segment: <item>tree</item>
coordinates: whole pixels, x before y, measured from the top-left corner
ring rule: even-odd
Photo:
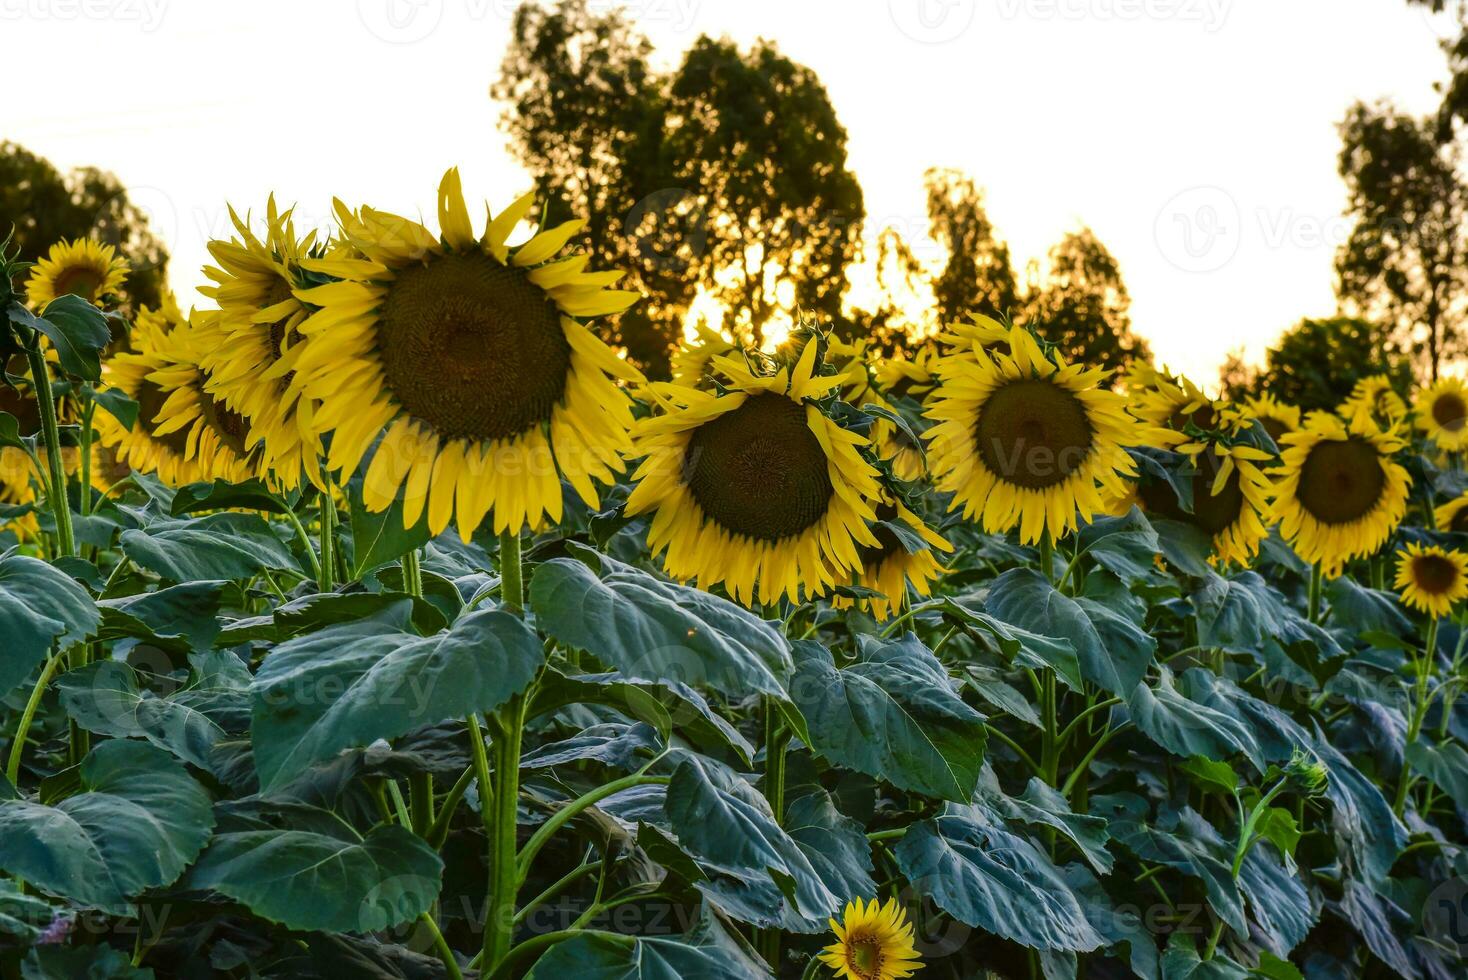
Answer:
[[[21,260],[35,261],[60,239],[91,238],[116,246],[133,267],[122,289],[132,305],[159,306],[165,287],[168,251],[149,229],[146,215],[130,201],[120,181],[112,174],[93,167],[83,167],[63,176],[50,162],[9,141],[0,142],[0,240],[13,228],[12,248],[18,247]]]
[[[546,178],[547,188],[570,212],[589,221],[583,242],[602,262],[629,268],[646,300],[616,322],[614,339],[655,376],[663,375],[689,305],[701,288],[717,298],[725,311],[725,327],[758,344],[770,319],[798,311],[831,321],[839,318],[864,214],[861,189],[846,163],[846,134],[818,77],[762,40],[746,53],[727,40],[697,39],[674,72],[658,72],[650,65],[651,45],[615,11],[593,13],[585,0],[562,0],[552,10],[524,4],[516,13],[501,78],[492,93],[509,104],[503,123],[522,162]]]
[[[1438,144],[1430,121],[1410,117],[1387,104],[1355,104],[1340,127],[1343,143],[1338,169],[1348,189],[1347,213],[1357,220],[1336,258],[1337,294],[1343,312],[1385,323],[1392,337],[1411,348],[1422,373],[1435,380],[1444,359],[1461,349],[1468,295],[1466,222],[1468,218],[1468,198],[1457,175],[1458,154],[1453,144]]]
[[[1033,267],[1021,317],[1047,340],[1057,345],[1069,360],[1118,372],[1124,370],[1134,358],[1150,358],[1146,343],[1132,333],[1129,313],[1130,299],[1116,259],[1088,227],[1065,235],[1049,252],[1047,268],[1043,279]]]
[[[1365,320],[1347,317],[1305,319],[1283,334],[1275,346],[1266,352],[1266,364],[1243,390],[1230,390],[1232,397],[1267,392],[1284,402],[1309,410],[1332,410],[1351,393],[1357,381],[1373,375],[1387,374],[1399,391],[1406,391],[1411,381],[1411,359],[1390,336],[1390,330]]]
[[[924,175],[931,237],[948,251],[947,261],[932,286],[940,322],[947,323],[961,319],[971,312],[980,312],[992,316],[1009,316],[1018,304],[1018,288],[1007,244],[997,238],[983,205],[983,195],[971,178],[958,171],[944,168],[931,168]]]

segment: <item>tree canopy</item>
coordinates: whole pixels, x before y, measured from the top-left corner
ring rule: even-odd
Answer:
[[[1255,372],[1247,369],[1234,357],[1226,362],[1221,373],[1222,387],[1231,398],[1267,392],[1282,401],[1309,410],[1333,410],[1347,397],[1360,379],[1381,374],[1391,377],[1397,390],[1405,392],[1411,383],[1411,358],[1392,338],[1390,329],[1360,318],[1337,317],[1321,319],[1304,319],[1286,332],[1266,354],[1265,366]]]

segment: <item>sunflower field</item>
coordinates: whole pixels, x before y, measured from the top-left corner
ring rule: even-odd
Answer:
[[[478,220],[451,169],[437,190],[436,225],[337,201],[332,231],[304,234],[274,202],[216,242],[197,305],[118,311],[127,263],[94,241],[62,242],[30,268],[0,248],[0,464],[0,977],[760,978],[1459,978],[1468,956],[1468,714],[1463,704],[1468,623],[1468,387],[1450,378],[1412,394],[1370,379],[1334,412],[1303,413],[1267,397],[1234,405],[1150,365],[1119,377],[1067,360],[1031,330],[976,315],[929,338],[911,359],[882,361],[808,323],[774,351],[748,349],[705,329],[683,346],[669,381],[648,381],[599,336],[602,322],[640,299],[568,247],[580,223],[540,227],[533,195]]]

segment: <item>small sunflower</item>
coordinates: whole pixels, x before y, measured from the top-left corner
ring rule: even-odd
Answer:
[[[933,367],[936,353],[932,347],[924,347],[911,359],[887,359],[880,362],[873,371],[875,386],[868,399],[895,413],[899,412],[893,399],[909,399],[920,404],[933,389],[935,382]],[[873,423],[871,437],[880,457],[891,460],[894,474],[902,481],[914,481],[926,474],[927,464],[922,446],[912,442],[901,428],[885,418],[877,417]]]
[[[1338,408],[1338,414],[1348,419],[1363,412],[1386,429],[1407,415],[1407,405],[1394,388],[1390,377],[1384,374],[1378,374],[1357,380],[1351,393]]]
[[[944,329],[936,337],[941,343],[955,348],[966,349],[975,344],[988,348],[996,348],[1002,352],[1007,352],[1011,327],[998,320],[980,313],[969,313],[967,321],[954,321],[944,325]]]
[[[1170,487],[1163,481],[1145,481],[1138,487],[1142,505],[1149,513],[1195,526],[1210,535],[1215,563],[1237,562],[1245,565],[1257,552],[1261,541],[1269,535],[1265,518],[1269,508],[1270,482],[1257,463],[1273,459],[1272,455],[1247,444],[1211,436],[1205,439],[1182,445],[1178,450],[1187,460],[1192,474],[1192,511],[1185,511]]]
[[[828,922],[838,940],[818,954],[821,961],[834,970],[838,980],[899,980],[910,976],[922,966],[915,946],[913,928],[901,906],[892,897],[880,906],[875,898],[868,903],[857,897],[846,905],[841,923],[833,919]]]
[[[1437,529],[1457,533],[1468,533],[1468,492],[1464,492],[1458,496],[1439,506],[1434,510],[1434,524]]]
[[[1436,618],[1448,615],[1455,604],[1468,596],[1468,556],[1459,551],[1412,543],[1399,552],[1395,582],[1404,602],[1415,609]]]
[[[1280,523],[1281,533],[1305,561],[1321,564],[1328,575],[1336,575],[1347,560],[1372,554],[1385,542],[1405,514],[1410,478],[1406,470],[1392,458],[1405,444],[1394,432],[1383,432],[1369,416],[1359,412],[1348,420],[1323,412],[1313,412],[1299,431],[1283,436],[1284,444],[1269,521]]]
[[[1119,394],[1101,387],[1107,373],[1067,364],[1058,353],[1047,356],[1029,331],[1015,326],[1007,339],[1008,354],[987,349],[978,341],[939,360],[940,383],[930,397],[926,414],[937,422],[923,434],[931,445],[931,461],[939,490],[954,493],[952,508],[962,507],[965,518],[980,519],[988,532],[1003,533],[1018,526],[1024,543],[1036,542],[1047,532],[1055,540],[1104,509],[1105,499],[1124,494],[1126,477],[1137,475],[1135,465],[1123,446],[1132,442],[1134,425]]]
[[[1232,428],[1238,413],[1224,402],[1210,397],[1186,378],[1170,378],[1154,371],[1151,384],[1132,391],[1129,401],[1131,414],[1142,423],[1144,436],[1149,444],[1163,449],[1174,449],[1194,438],[1186,431],[1189,427],[1204,431]]]
[[[734,350],[736,345],[721,332],[711,329],[701,321],[695,325],[695,338],[685,338],[672,358],[671,367],[671,380],[678,384],[697,386],[705,376],[714,357],[727,354]]]
[[[129,263],[119,256],[113,246],[81,238],[54,243],[45,257],[39,260],[31,271],[27,284],[27,300],[38,311],[57,298],[66,295],[76,295],[100,307],[103,298],[118,291],[129,272]]]
[[[426,510],[428,527],[436,535],[453,520],[467,540],[492,510],[495,532],[514,532],[561,520],[563,476],[589,507],[599,503],[594,481],[609,482],[623,469],[622,455],[630,450],[631,400],[614,379],[641,382],[643,377],[576,319],[620,312],[638,299],[637,293],[608,289],[622,272],[586,272],[587,255],[556,256],[584,222],[572,221],[541,232],[517,248],[506,240],[533,206],[533,194],[518,199],[475,236],[456,169],[450,169],[440,184],[438,198],[439,237],[414,220],[363,207],[358,214],[335,202],[342,237],[361,257],[303,259],[303,267],[342,280],[295,292],[297,298],[319,309],[298,328],[307,341],[295,368],[302,393],[321,402],[312,422],[318,435],[333,434],[327,465],[350,476],[381,434],[364,479],[363,498],[369,510],[384,511],[403,488],[405,523],[411,527]]]
[[[653,511],[647,542],[654,555],[666,551],[663,561],[669,575],[707,588],[719,582],[741,603],[819,595],[862,568],[861,549],[881,547],[866,523],[874,519],[879,490],[876,470],[859,454],[867,438],[838,426],[815,402],[842,384],[844,375],[814,376],[818,344],[806,344],[796,365],[760,376],[732,358],[715,358],[715,366],[730,382],[723,394],[667,383],[657,385],[659,412],[637,423],[634,455],[645,457],[633,476],[637,483],[625,504],[628,516]]]
[[[315,233],[297,239],[290,210],[279,212],[273,197],[267,201],[265,234],[262,240],[231,207],[229,214],[239,237],[209,242],[209,250],[219,266],[204,269],[215,284],[199,290],[219,303],[218,344],[200,352],[208,394],[247,421],[246,448],[260,447],[262,465],[285,490],[298,488],[303,474],[319,486],[320,438],[311,426],[315,403],[303,397],[295,381],[294,367],[305,342],[298,329],[313,309],[295,297],[294,290],[310,286],[299,263],[313,252]]]
[[[1461,452],[1468,444],[1468,387],[1458,378],[1442,378],[1420,393],[1414,405],[1415,424],[1439,449],[1448,452]]]
[[[861,571],[856,577],[856,584],[882,594],[855,601],[838,595],[831,600],[834,607],[842,609],[858,603],[865,608],[878,620],[887,620],[905,608],[908,588],[923,597],[930,595],[932,583],[945,570],[933,551],[952,552],[952,545],[899,501],[889,498],[876,507],[877,522],[872,529],[879,543],[877,547],[861,548]],[[929,547],[912,552],[885,523],[899,521],[918,534]]]
[[[173,363],[168,353],[176,332],[185,329],[182,315],[171,297],[165,297],[163,305],[157,310],[142,308],[129,334],[130,348],[103,361],[103,380],[106,385],[117,388],[139,404],[138,416],[130,429],[107,411],[97,411],[93,421],[101,445],[112,450],[118,461],[139,472],[156,474],[166,484],[178,486],[201,479],[198,466],[189,458],[187,433],[175,430],[160,434],[158,414],[170,395],[151,375]]]
[[[1301,422],[1301,412],[1298,406],[1286,404],[1267,393],[1247,399],[1243,413],[1246,418],[1258,421],[1276,444],[1280,443],[1284,435],[1299,429]]]

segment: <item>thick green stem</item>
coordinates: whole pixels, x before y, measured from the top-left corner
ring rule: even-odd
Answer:
[[[615,794],[637,786],[669,783],[669,777],[636,773],[596,787],[555,812],[532,836],[520,852],[518,859],[518,879],[522,882],[527,876],[534,858],[554,834],[568,821],[591,806]]]
[[[312,568],[312,576],[319,583],[323,575],[320,561],[313,546],[312,538],[292,508],[282,501],[281,504],[284,515],[291,524]]]
[[[1312,569],[1308,598],[1308,620],[1313,623],[1318,622],[1320,612],[1323,581],[1323,569],[1321,564],[1317,562]]]
[[[1040,571],[1047,581],[1053,581],[1053,544],[1048,531],[1043,532],[1039,544],[1039,561]]]
[[[91,450],[92,446],[92,426],[95,410],[95,401],[90,396],[86,401],[83,413],[81,430],[79,499],[80,513],[84,516],[90,515],[93,491],[91,486],[92,470]]]
[[[1435,664],[1435,655],[1439,625],[1439,621],[1435,616],[1427,627],[1423,656],[1419,659],[1414,657],[1413,666],[1416,675],[1413,686],[1414,701],[1404,742],[1402,764],[1399,774],[1393,806],[1394,813],[1400,818],[1404,814],[1406,801],[1412,778],[1406,752],[1419,736],[1431,702],[1428,687],[1429,680]]]
[[[521,560],[521,543],[518,533],[504,532],[500,537],[501,601],[506,608],[517,613],[522,611],[524,605],[523,572]]]
[[[321,495],[320,518],[320,553],[319,566],[315,569],[320,593],[334,591],[336,510],[330,491],[330,483]]]
[[[47,500],[57,527],[58,547],[61,555],[72,556],[76,554],[70,509],[67,499],[67,483],[62,456],[55,404],[50,383],[49,371],[37,338],[26,351],[42,425],[43,437],[46,445],[49,474]]]
[[[28,733],[45,691],[63,658],[63,654],[55,653],[48,659],[38,680],[32,691],[19,722],[8,763],[6,774],[11,784],[18,785],[20,765]]]
[[[766,696],[764,705],[765,715],[765,759],[764,792],[777,824],[783,824],[784,807],[786,748],[790,736],[783,726],[778,708],[773,698]],[[760,929],[757,934],[757,946],[763,957],[773,970],[779,971],[781,933],[778,928]]]
[[[420,921],[429,929],[435,945],[450,980],[462,980],[463,975],[452,950],[443,936],[431,913],[425,912],[420,915]]]
[[[519,793],[519,771],[524,703],[523,695],[513,699],[499,711],[503,735],[493,746],[495,756],[493,826],[489,841],[489,861],[490,878],[485,927],[482,965],[487,969],[495,968],[509,951],[513,936],[516,899],[521,874],[517,860],[517,817]],[[550,821],[539,829],[545,832]]]

